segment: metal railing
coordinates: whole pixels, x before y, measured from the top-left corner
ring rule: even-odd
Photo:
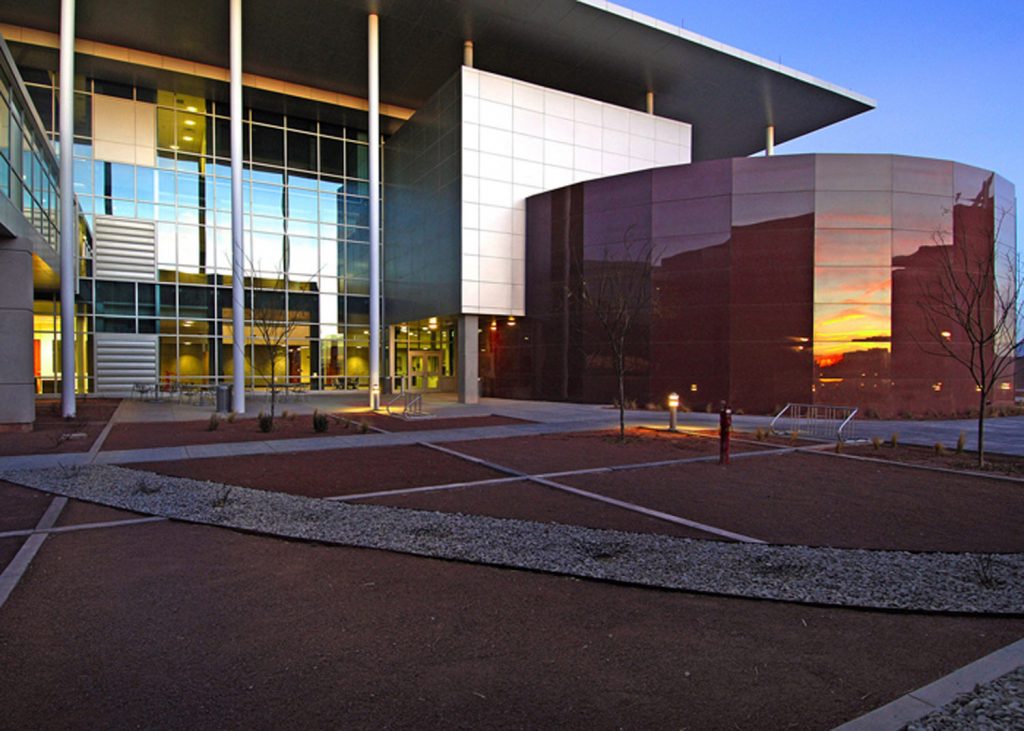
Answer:
[[[58,158],[42,121],[14,61],[4,37],[0,35],[0,142],[0,194],[9,200],[52,250],[53,260],[46,261],[56,269],[60,247],[61,203],[59,184],[60,170]],[[83,250],[92,249],[92,234],[87,220],[79,209],[76,195],[75,204],[78,231],[74,265],[76,295],[78,290]]]
[[[412,394],[406,393],[406,401],[404,410],[402,414],[403,418],[409,418],[422,417],[426,415],[422,408],[423,401],[422,394]]]
[[[431,415],[423,410],[423,394],[418,392],[411,392],[406,389],[406,376],[400,378],[400,390],[385,406],[386,412],[390,415],[408,419],[429,417]],[[392,407],[400,401],[403,403],[402,412],[397,414],[392,411]]]
[[[60,222],[59,165],[43,124],[23,82],[4,39],[0,35],[0,115],[6,116],[3,138],[0,142],[0,193],[9,199],[54,251],[58,250]]]
[[[828,405],[824,404],[809,404],[789,403],[770,421],[770,431],[774,434],[789,436],[795,435],[802,437],[832,441],[848,441],[855,438],[854,418],[858,411],[858,407]]]

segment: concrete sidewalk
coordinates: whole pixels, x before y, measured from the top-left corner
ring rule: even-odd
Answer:
[[[24,455],[0,458],[0,469],[29,469],[87,464],[121,464],[171,460],[415,444],[424,441],[438,443],[617,428],[619,411],[606,405],[583,404],[486,398],[473,405],[459,404],[453,394],[429,394],[424,397],[426,411],[437,418],[455,418],[493,414],[533,422],[522,424],[390,433],[230,443],[82,453]],[[856,422],[857,436],[889,438],[897,432],[902,443],[931,446],[938,441],[951,448],[962,430],[967,436],[967,449],[976,449],[976,422],[972,420],[922,421],[885,421],[865,420]],[[124,401],[114,417],[118,423],[194,421],[208,419],[212,408],[165,402]],[[358,392],[314,393],[301,403],[282,403],[278,408],[294,413],[311,413],[315,410],[356,414],[366,410],[365,395]],[[1024,456],[1024,417],[1005,417],[986,421],[986,448],[988,452]],[[627,426],[667,427],[667,412],[627,411]],[[717,428],[719,415],[695,412],[679,414],[680,427]],[[769,426],[771,416],[735,416],[734,427],[749,430]],[[262,401],[250,398],[248,406],[258,414]]]

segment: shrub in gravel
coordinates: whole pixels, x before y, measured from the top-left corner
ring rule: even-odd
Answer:
[[[898,432],[893,432],[890,439],[890,447],[895,448],[898,446],[899,440],[899,436]]]
[[[215,431],[219,428],[220,420],[217,414],[212,414],[207,425],[207,431]]]
[[[877,436],[872,436],[871,442],[875,450],[879,450],[882,444],[882,439]]]
[[[312,419],[313,430],[318,433],[322,433],[327,431],[329,425],[327,415],[315,410]]]
[[[934,446],[934,451],[937,456],[941,456],[945,454],[945,449],[941,442],[936,442]]]
[[[273,417],[261,411],[258,416],[258,425],[261,432],[268,433],[273,430]]]
[[[365,419],[361,419],[358,426],[358,430],[360,434],[365,434],[369,432],[369,424]]]
[[[234,423],[237,417],[237,416],[236,412],[232,411],[232,412],[228,414],[227,419],[228,423]]]
[[[966,440],[966,434],[963,430],[959,434],[956,446],[956,454],[961,454],[964,452]]]
[[[998,587],[1000,582],[996,577],[994,571],[994,557],[990,554],[973,554],[971,561],[974,574],[974,580],[981,586],[989,589]]]

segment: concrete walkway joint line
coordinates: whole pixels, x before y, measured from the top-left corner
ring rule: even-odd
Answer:
[[[754,538],[670,514],[570,486],[542,477],[536,476],[454,450],[427,442],[420,442],[421,445],[473,463],[557,490],[573,494],[577,496],[607,504],[650,517],[744,543],[764,543],[764,541]],[[681,460],[665,460],[646,464],[649,466],[666,466],[683,461],[717,459],[717,457],[683,459]],[[616,468],[599,468],[610,471]]]
[[[87,462],[90,464],[94,462],[98,453],[101,451],[102,447],[116,423],[119,414],[125,407],[126,400],[122,400],[115,409],[102,430],[89,450]]]
[[[4,605],[26,571],[32,560],[47,537],[46,533],[39,532],[30,536],[0,576],[0,608]],[[67,497],[55,497],[37,524],[35,531],[44,531],[53,527],[67,502]]]
[[[143,524],[166,521],[167,518],[159,516],[150,516],[141,518],[111,521],[86,523],[41,529],[39,528],[10,531],[0,533],[0,539],[26,536],[56,534],[86,530],[110,528]]]

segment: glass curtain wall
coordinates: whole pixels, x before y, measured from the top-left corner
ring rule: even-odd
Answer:
[[[230,165],[229,104],[167,90],[117,84],[97,79],[79,79],[76,85],[74,185],[78,200],[91,229],[96,216],[116,216],[155,222],[157,282],[104,281],[93,276],[89,253],[85,254],[79,298],[86,338],[95,332],[146,333],[159,335],[159,376],[162,386],[229,381],[235,366],[232,361]],[[368,385],[369,257],[368,144],[365,130],[247,108],[243,124],[243,212],[246,260],[246,371],[250,388],[266,388],[272,373],[279,383],[315,388],[364,388]],[[95,158],[92,125],[94,100],[101,95],[129,100],[156,112],[156,166],[117,163]],[[27,85],[51,137],[55,137],[57,93],[53,71],[24,69]],[[38,323],[53,323],[50,297],[37,301]],[[56,334],[49,328],[39,334],[52,339]]]

